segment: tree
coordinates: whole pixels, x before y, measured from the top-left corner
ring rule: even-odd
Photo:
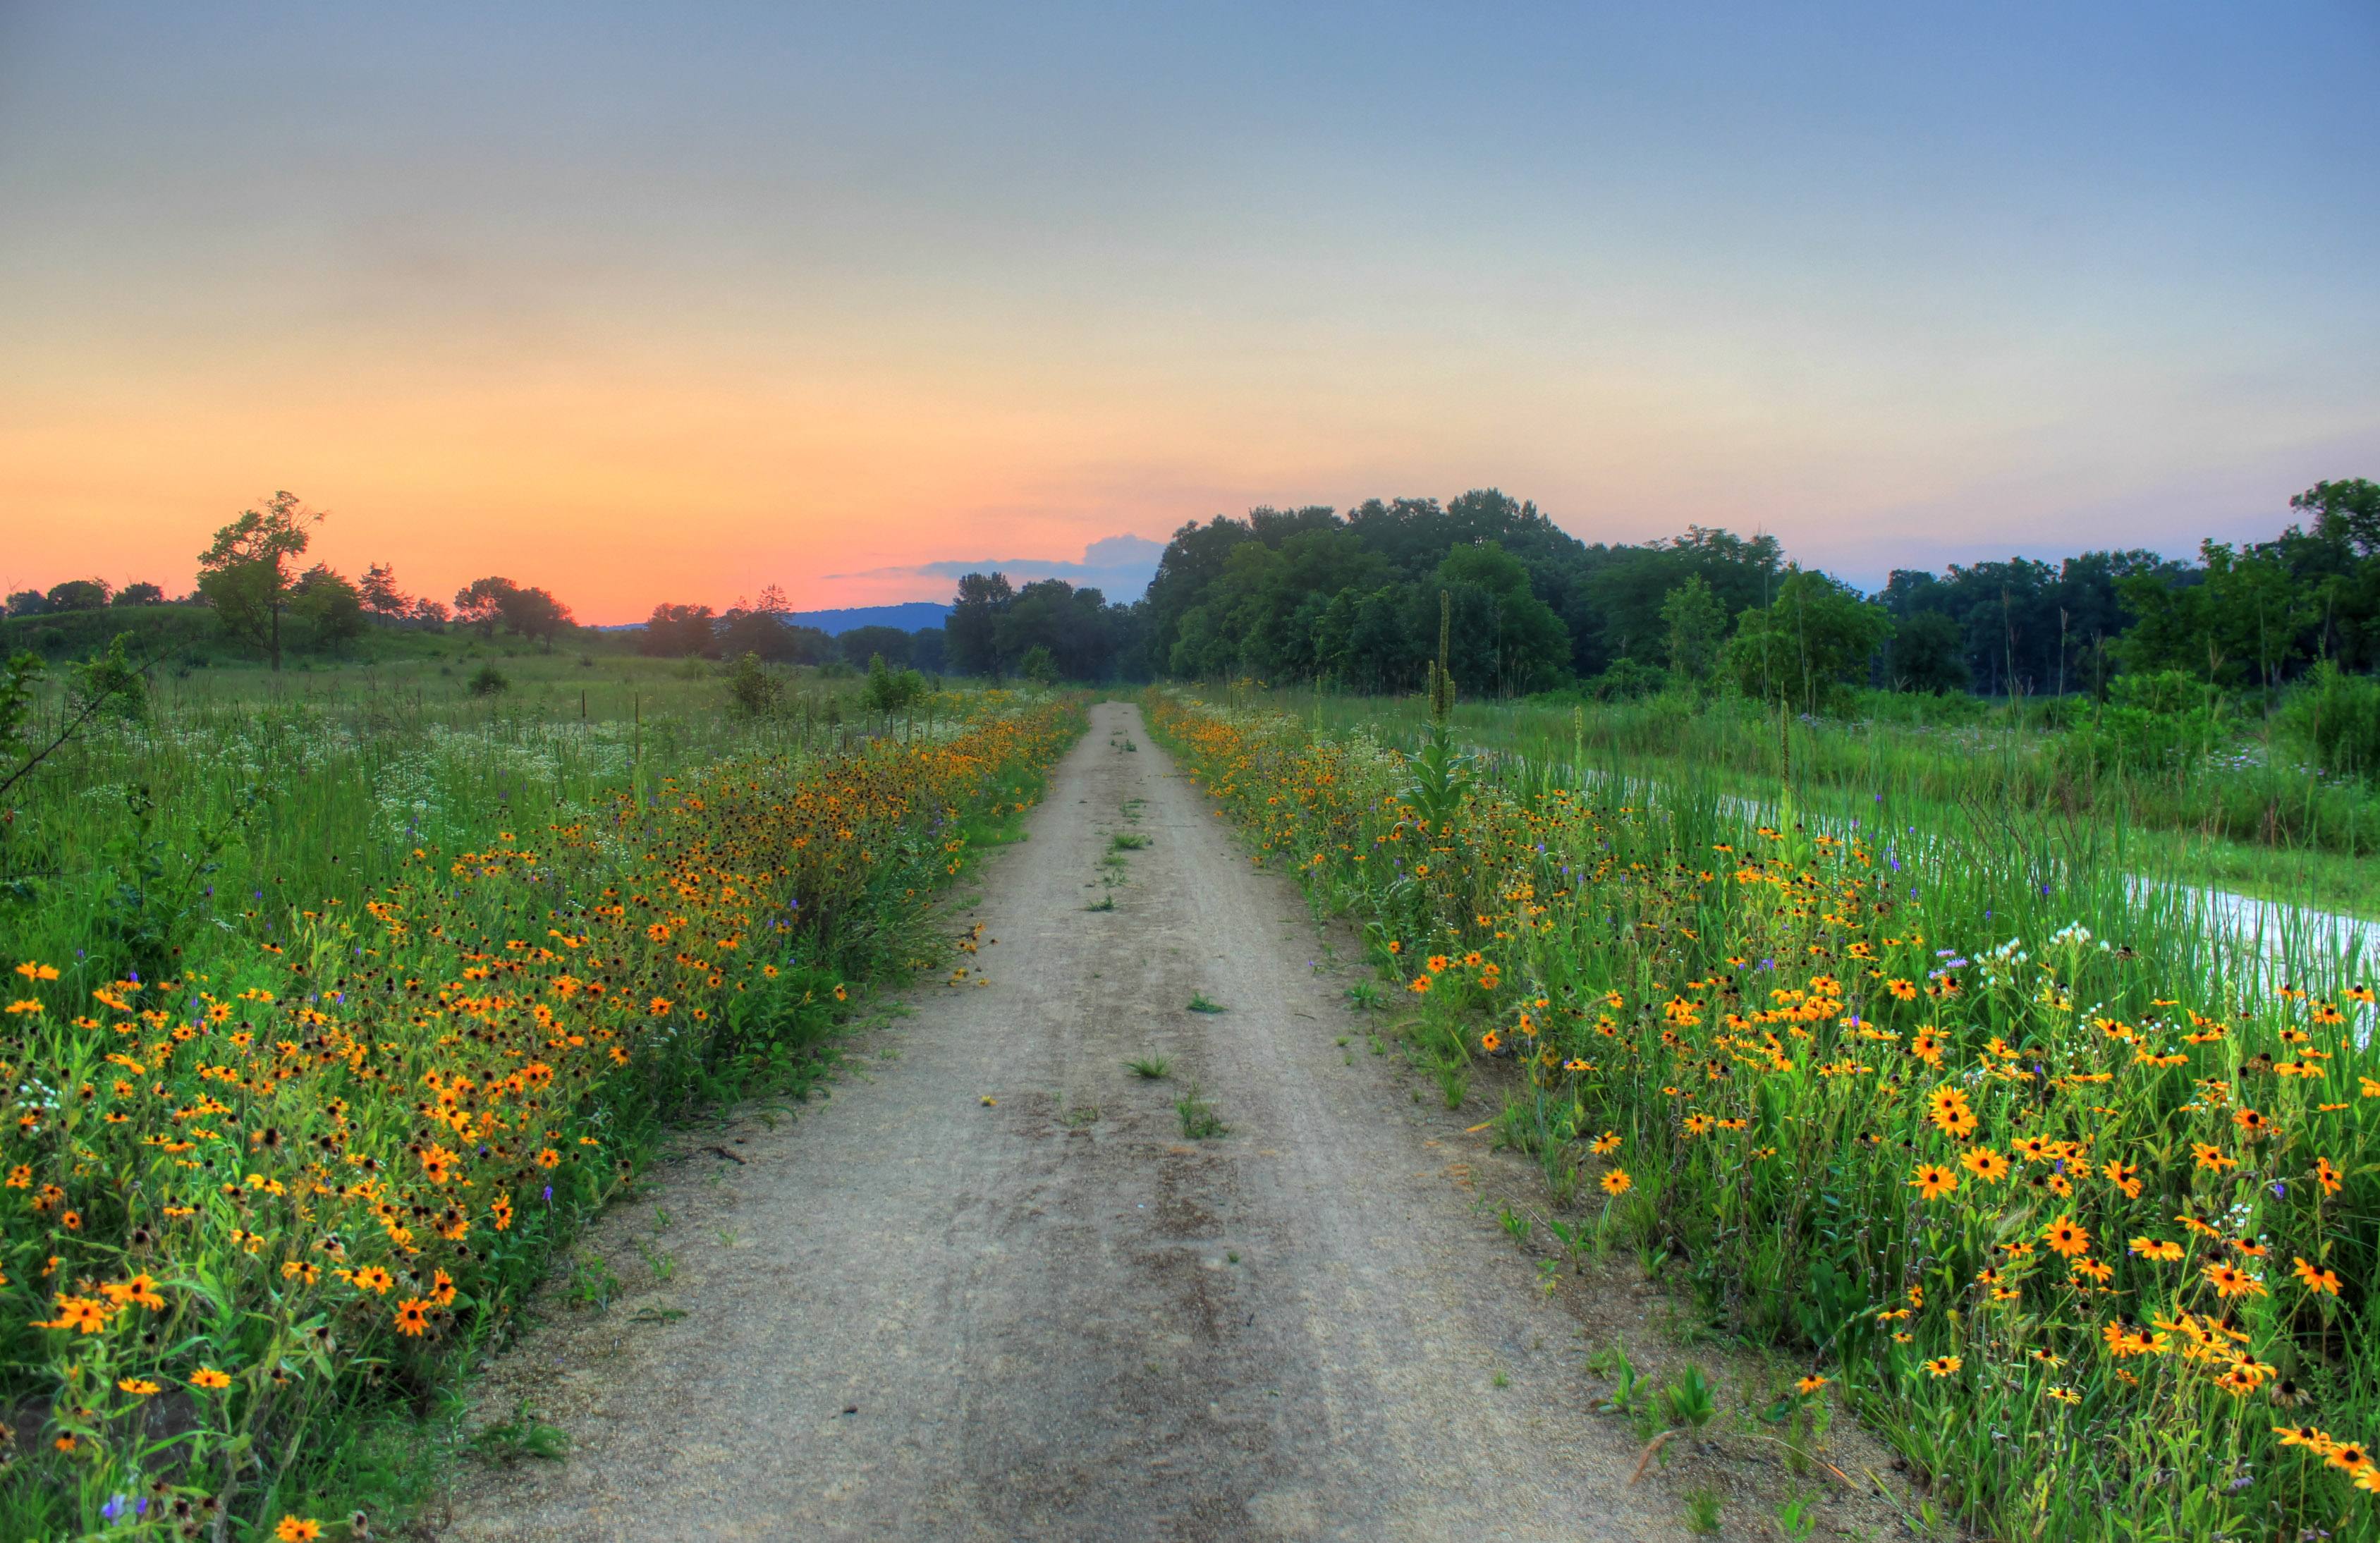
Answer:
[[[483,637],[492,637],[499,626],[522,638],[539,639],[549,652],[555,634],[573,624],[572,611],[541,588],[521,586],[505,577],[493,576],[474,581],[455,595],[455,613],[457,619],[480,626]]]
[[[1051,685],[1061,678],[1059,669],[1048,646],[1037,643],[1026,650],[1018,663],[1018,672],[1024,678],[1044,686]]]
[[[110,603],[113,589],[103,579],[93,578],[65,581],[52,588],[45,596],[46,609],[52,613],[66,613],[103,609]]]
[[[454,599],[454,614],[455,621],[477,626],[483,638],[492,638],[502,620],[505,599],[516,588],[510,578],[498,576],[478,579],[457,591]]]
[[[396,587],[392,565],[375,563],[369,565],[358,589],[363,608],[382,621],[393,621],[404,618],[412,608],[413,601]]]
[[[448,609],[444,603],[427,596],[416,598],[411,608],[411,619],[418,625],[435,630],[443,629],[449,618]]]
[[[951,666],[958,673],[972,676],[997,676],[1000,672],[1000,656],[996,630],[998,620],[1011,606],[1016,594],[1004,573],[972,573],[962,577],[944,628]]]
[[[1451,666],[1457,681],[1475,681],[1504,696],[1545,688],[1567,677],[1572,650],[1569,633],[1552,609],[1532,592],[1527,566],[1493,540],[1451,550],[1436,569],[1437,586],[1449,594],[1452,619]],[[1415,622],[1426,632],[1427,616]]]
[[[947,666],[947,634],[942,627],[922,628],[911,636],[911,662],[916,668],[929,674],[941,674]]]
[[[2380,554],[2380,483],[2359,478],[2334,482],[2325,480],[2289,500],[2291,508],[2314,515],[2316,537],[2350,546],[2365,558]]]
[[[1864,600],[1857,591],[1825,574],[1798,568],[1788,571],[1771,605],[1744,611],[1722,656],[1722,667],[1746,695],[1814,713],[1840,704],[1846,686],[1864,680],[1876,651],[1893,634],[1893,620],[1881,606]]]
[[[1689,683],[1698,683],[1709,678],[1725,638],[1727,614],[1707,583],[1698,573],[1667,594],[1659,614],[1666,632],[1665,650],[1670,672]]]
[[[792,662],[798,654],[798,642],[792,629],[776,614],[758,609],[730,610],[718,632],[718,645],[723,657],[739,658],[748,656],[766,662]]]
[[[896,627],[879,626],[869,626],[851,629],[842,634],[836,640],[843,658],[848,662],[859,664],[872,657],[881,655],[894,669],[905,668],[913,663],[913,641],[911,634]]]
[[[330,650],[361,634],[364,625],[361,597],[354,585],[326,565],[317,565],[302,575],[291,591],[289,610],[309,624],[315,649]]]
[[[715,618],[710,606],[664,602],[656,606],[638,641],[638,652],[660,657],[700,656],[711,653],[717,647]]]
[[[165,602],[164,591],[157,584],[146,582],[134,582],[116,591],[110,603],[118,607],[130,607],[160,605]]]
[[[872,711],[883,715],[888,733],[894,718],[922,701],[929,690],[924,677],[913,669],[892,670],[881,654],[868,658],[867,684],[862,701]]]
[[[310,545],[310,529],[322,521],[324,513],[306,510],[295,494],[280,490],[261,510],[249,509],[216,531],[212,544],[200,557],[200,590],[228,633],[264,650],[274,671],[282,664],[281,622],[294,582],[292,565]]]
[[[2123,600],[2141,618],[2119,646],[2126,669],[2141,674],[2171,669],[2188,672],[2213,685],[2235,683],[2247,673],[2269,692],[2277,688],[2283,667],[2304,651],[2303,635],[2319,617],[2313,592],[2295,582],[2280,557],[2260,551],[2241,553],[2229,543],[2207,541],[2201,545],[2202,571],[2194,582],[2170,583],[2158,574],[2135,575],[2122,581]]]
[[[41,614],[47,608],[43,591],[30,589],[11,593],[7,598],[6,612],[10,617],[23,617]]]
[[[1968,689],[1973,678],[1964,656],[1961,631],[1947,614],[1937,611],[1924,611],[1897,623],[1888,654],[1887,677],[1893,691],[1942,695]]]

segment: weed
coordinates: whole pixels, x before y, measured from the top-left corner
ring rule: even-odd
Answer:
[[[570,1277],[565,1288],[566,1298],[574,1307],[606,1310],[623,1283],[604,1260],[591,1250],[583,1250],[575,1257]]]
[[[1532,1221],[1530,1218],[1507,1206],[1500,1211],[1499,1221],[1518,1245],[1525,1248],[1528,1245],[1532,1231]]]
[[[1182,1135],[1185,1139],[1199,1140],[1220,1137],[1228,1134],[1229,1127],[1220,1120],[1210,1102],[1200,1098],[1198,1086],[1194,1080],[1184,1096],[1175,1102]]]
[[[1682,1497],[1685,1504],[1685,1524],[1689,1531],[1698,1535],[1713,1535],[1719,1530],[1723,1498],[1714,1486],[1705,1485],[1686,1491]]]
[[[1066,1110],[1063,1115],[1064,1123],[1072,1128],[1081,1128],[1096,1123],[1100,1118],[1100,1110],[1095,1106],[1082,1106]]]
[[[1229,1251],[1227,1255],[1227,1261],[1234,1265],[1240,1262],[1241,1255],[1236,1251]]]
[[[1387,1002],[1378,986],[1369,979],[1358,979],[1343,989],[1342,995],[1347,999],[1351,1010],[1358,1012],[1386,1010]]]
[[[511,1419],[484,1427],[470,1441],[470,1451],[483,1462],[507,1466],[528,1457],[554,1462],[565,1460],[571,1442],[566,1431],[539,1420],[529,1399],[524,1397],[517,1402]]]
[[[1152,1080],[1163,1079],[1171,1075],[1171,1063],[1169,1059],[1161,1054],[1152,1051],[1139,1058],[1126,1061],[1123,1064],[1136,1075],[1144,1079]]]
[[[1712,1388],[1700,1367],[1689,1366],[1683,1379],[1664,1388],[1661,1396],[1664,1414],[1674,1428],[1698,1433],[1716,1416],[1718,1410]]]
[[[636,1324],[667,1324],[678,1321],[689,1316],[686,1310],[648,1306],[640,1308],[632,1316],[629,1321]]]
[[[1493,1387],[1500,1389],[1509,1386],[1510,1380],[1508,1374],[1503,1368],[1498,1367],[1492,1373],[1490,1380]]]
[[[1116,908],[1114,896],[1111,894],[1103,897],[1098,902],[1085,905],[1084,910],[1091,912],[1112,912]]]
[[[638,1239],[637,1246],[655,1279],[663,1283],[668,1282],[674,1275],[677,1264],[674,1256],[666,1251],[654,1249],[645,1240]]]
[[[1454,1110],[1461,1108],[1465,1099],[1472,1070],[1470,1063],[1461,1056],[1448,1055],[1439,1057],[1430,1067],[1431,1074],[1438,1080],[1446,1109]]]
[[[1187,1011],[1205,1014],[1215,1014],[1229,1011],[1226,1007],[1207,998],[1203,993],[1194,991],[1187,1005]]]
[[[1111,838],[1111,848],[1118,852],[1144,849],[1150,844],[1150,840],[1147,835],[1136,832],[1117,832]]]
[[[1817,1525],[1816,1497],[1803,1492],[1796,1488],[1775,1507],[1777,1529],[1787,1543],[1805,1543],[1814,1535]]]
[[[733,1249],[737,1245],[738,1235],[735,1232],[725,1229],[718,1229],[717,1235],[722,1246]]]

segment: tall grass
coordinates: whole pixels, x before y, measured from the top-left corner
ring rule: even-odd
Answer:
[[[2089,820],[2133,833],[2128,847],[2139,860],[2172,868],[2171,880],[2299,899],[2369,916],[2380,915],[2364,860],[2380,847],[2380,800],[2365,782],[2320,772],[2258,740],[2223,740],[2219,755],[2176,754],[2157,774],[2085,755],[2088,722],[2067,704],[1991,709],[1966,699],[1863,695],[1863,711],[1901,713],[1847,721],[1778,718],[1741,698],[1668,693],[1633,701],[1595,703],[1467,702],[1454,710],[1455,729],[1486,752],[1543,764],[1626,765],[1642,776],[1708,776],[1740,795],[1766,798],[1788,775],[1804,807],[1849,817],[1881,801],[1935,823],[1968,809],[1995,820],[2019,812],[2048,820]],[[1243,688],[1238,697],[1335,733],[1362,728],[1390,744],[1416,745],[1428,715],[1422,699]]]
[[[2368,961],[2322,952],[2320,933],[2256,942],[2220,926],[2182,889],[2139,886],[2122,831],[2048,807],[1968,804],[1949,830],[1880,785],[1856,825],[1809,820],[1789,794],[1750,806],[1727,776],[1662,754],[1643,766],[1575,725],[1444,773],[1367,734],[1281,715],[1159,699],[1149,708],[1162,735],[1274,862],[1365,923],[1375,963],[1402,984],[1417,1043],[1447,1069],[1451,1092],[1483,1061],[1512,1068],[1501,1134],[1543,1164],[1551,1198],[1593,1197],[1597,1235],[1661,1258],[1711,1324],[1791,1349],[1909,1457],[1938,1500],[1999,1537],[2181,1539],[2368,1530],[2380,1469],[2361,1442],[2380,1434],[2380,1360],[2371,1353],[2371,1292],[2380,1267],[2380,1071]]]
[[[944,960],[924,906],[979,842],[1033,801],[1040,770],[1083,726],[1075,708],[989,693],[942,699],[914,736],[855,738],[842,705],[816,700],[758,717],[729,715],[708,672],[642,679],[609,718],[561,712],[567,662],[540,663],[550,686],[475,699],[454,686],[245,680],[243,692],[175,691],[45,765],[9,827],[0,922],[14,973],[0,1060],[11,1103],[0,1133],[0,1384],[16,1460],[0,1481],[0,1534],[252,1537],[402,1501],[463,1367],[497,1337],[558,1249],[651,1155],[665,1120],[708,1100],[810,1085],[820,1043],[861,982]]]

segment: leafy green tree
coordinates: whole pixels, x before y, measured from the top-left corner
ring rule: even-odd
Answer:
[[[118,607],[137,607],[164,604],[166,598],[163,589],[157,584],[147,582],[135,582],[115,592],[110,603]]]
[[[306,510],[295,494],[281,490],[261,509],[246,510],[216,532],[210,548],[200,555],[200,591],[227,632],[264,651],[275,672],[282,664],[281,620],[296,583],[293,564],[310,546],[311,529],[324,518],[323,513]]]
[[[2141,674],[2168,670],[2187,672],[2212,685],[2237,685],[2252,678],[2269,692],[2277,686],[2282,668],[2303,652],[2302,635],[2320,615],[2313,594],[2293,580],[2284,562],[2275,555],[2238,552],[2230,542],[2203,541],[2200,568],[2192,582],[2171,583],[2155,575],[2137,575],[2123,581],[2123,599],[2140,619],[2121,641],[2120,655],[2127,669]]]
[[[112,588],[102,578],[67,580],[52,588],[44,596],[46,611],[55,614],[105,609],[112,598]]]
[[[719,645],[717,620],[710,606],[665,602],[656,605],[637,642],[638,651],[649,656],[669,658],[710,656],[715,652]]]
[[[1043,644],[1036,643],[1026,650],[1018,662],[1018,672],[1024,678],[1044,686],[1055,684],[1061,677],[1057,663],[1049,647]]]
[[[1727,614],[1702,575],[1694,573],[1665,598],[1659,616],[1666,630],[1665,659],[1673,675],[1697,685],[1710,677],[1726,638]]]
[[[912,663],[913,645],[912,634],[896,627],[881,626],[869,626],[851,629],[839,636],[837,643],[844,660],[858,664],[879,654],[897,670]]]
[[[1077,589],[1064,580],[1053,578],[1032,582],[1017,591],[1008,608],[995,618],[993,635],[996,655],[1004,667],[1016,667],[1031,648],[1046,649],[1060,678],[1092,680],[1105,676],[1114,653],[1111,616],[1100,590],[1089,588]]]
[[[1967,689],[1973,677],[1963,653],[1963,639],[1960,628],[1944,612],[1925,610],[1896,623],[1888,654],[1887,677],[1893,691],[1940,695]]]
[[[1893,620],[1881,606],[1864,600],[1855,589],[1823,573],[1795,568],[1788,571],[1771,605],[1744,611],[1722,656],[1722,669],[1745,695],[1813,713],[1840,706],[1847,686],[1864,681],[1876,652],[1892,637]]]
[[[6,613],[11,617],[24,617],[42,614],[47,608],[43,591],[29,589],[8,594]]]
[[[2290,499],[2290,507],[2315,516],[2314,536],[2350,547],[2366,558],[2380,554],[2380,483],[2362,478],[2323,482]]]
[[[1016,591],[1003,573],[973,573],[961,577],[944,629],[950,663],[954,671],[968,676],[998,676],[1002,660],[996,628],[1000,619],[1014,602]]]
[[[376,617],[384,621],[399,619],[407,615],[414,601],[396,586],[392,565],[375,563],[368,566],[358,588],[363,608]]]
[[[291,590],[289,610],[309,625],[313,646],[320,650],[333,650],[360,635],[364,626],[362,599],[354,585],[326,565],[318,564],[302,575]]]
[[[1457,680],[1475,680],[1500,696],[1542,689],[1559,683],[1568,674],[1572,640],[1558,615],[1532,591],[1527,566],[1492,540],[1451,551],[1439,565],[1435,580],[1450,595],[1452,616],[1451,667]]]

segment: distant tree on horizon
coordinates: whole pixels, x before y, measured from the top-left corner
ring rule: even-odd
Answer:
[[[200,555],[200,592],[215,612],[221,625],[235,637],[262,650],[274,672],[282,666],[281,620],[296,581],[290,566],[310,546],[311,528],[321,524],[327,513],[306,510],[295,493],[277,491],[261,510],[251,508],[217,530],[211,547]]]

